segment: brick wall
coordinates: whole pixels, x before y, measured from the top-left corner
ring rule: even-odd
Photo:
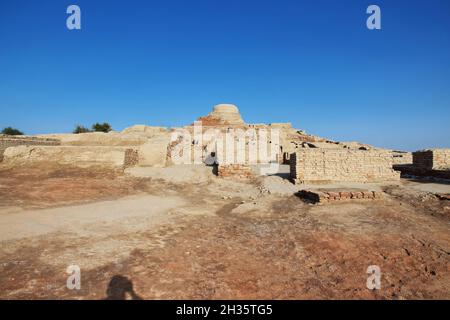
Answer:
[[[393,161],[392,153],[387,151],[377,150],[356,150],[334,149],[310,149],[304,148],[290,155],[290,169],[291,179],[297,183],[311,182],[316,183],[324,183],[337,181],[360,182],[373,182],[399,180],[400,173],[392,169]]]
[[[361,190],[325,190],[301,190],[296,195],[303,199],[308,200],[313,203],[320,203],[333,201],[356,200],[365,200],[369,199],[372,200],[379,199],[383,197],[383,193],[379,191]]]
[[[125,152],[124,167],[130,167],[135,166],[137,165],[139,161],[139,157],[138,150],[134,149],[126,149]]]
[[[424,150],[418,151],[413,153],[413,163],[414,167],[418,169],[433,170],[450,170],[450,149],[432,149],[428,150]]]
[[[52,163],[56,165],[65,165],[83,168],[94,167],[99,167],[119,169],[132,165],[136,162],[137,153],[128,147],[120,146],[37,146],[33,145],[31,146],[19,145],[21,146],[10,147],[5,150],[3,163],[10,165],[23,166],[44,163]]]
[[[218,168],[218,176],[221,177],[228,177],[243,178],[247,178],[252,176],[251,166],[240,164],[230,164],[228,165],[219,165]]]
[[[399,165],[412,164],[413,162],[413,157],[411,152],[406,152],[394,151],[392,152],[393,160],[393,165]]]
[[[6,148],[15,146],[24,145],[38,145],[51,146],[60,145],[60,141],[56,139],[42,138],[27,136],[18,136],[4,135],[0,135],[0,161],[4,160],[3,159],[3,155]]]

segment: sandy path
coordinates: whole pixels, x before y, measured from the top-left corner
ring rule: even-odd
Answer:
[[[89,231],[89,226],[106,226],[113,222],[116,225],[126,224],[131,219],[142,218],[156,222],[162,218],[170,210],[181,206],[185,203],[180,197],[161,197],[149,195],[135,195],[112,201],[104,201],[93,203],[80,205],[37,210],[25,210],[21,212],[9,213],[0,211],[0,241],[45,235],[54,232],[75,232],[81,235]]]

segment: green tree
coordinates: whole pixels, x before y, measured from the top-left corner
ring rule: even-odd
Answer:
[[[76,134],[89,132],[91,131],[87,128],[83,126],[79,125],[77,125],[73,131],[74,134]]]
[[[112,130],[112,128],[109,123],[104,122],[106,123],[100,124],[101,123],[96,123],[92,125],[92,131],[99,132],[104,132],[106,133]]]
[[[2,134],[9,135],[24,135],[22,134],[24,133],[19,130],[11,127],[8,127],[4,128],[1,132]]]

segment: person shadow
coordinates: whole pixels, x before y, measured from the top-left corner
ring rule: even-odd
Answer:
[[[106,291],[107,298],[106,296],[105,300],[144,300],[137,294],[136,294],[133,288],[133,284],[131,280],[126,277],[120,275],[116,275],[111,278]]]

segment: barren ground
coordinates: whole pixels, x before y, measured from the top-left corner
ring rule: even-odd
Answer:
[[[188,182],[192,175],[179,173],[180,168],[143,170],[132,175],[91,169],[57,168],[44,166],[16,169],[0,168],[0,299],[96,299],[132,297],[126,293],[132,281],[135,297],[147,299],[417,299],[450,298],[450,203],[435,196],[433,192],[450,193],[450,185],[409,181],[404,180],[398,185],[380,186],[387,193],[382,200],[357,200],[317,205],[305,203],[292,193],[292,187],[274,176],[238,182],[214,177],[208,168],[195,169],[195,183]],[[66,267],[74,264],[81,267],[81,290],[66,289]],[[366,289],[366,268],[371,265],[381,266],[381,290]],[[272,192],[267,192],[266,185],[272,186]]]

